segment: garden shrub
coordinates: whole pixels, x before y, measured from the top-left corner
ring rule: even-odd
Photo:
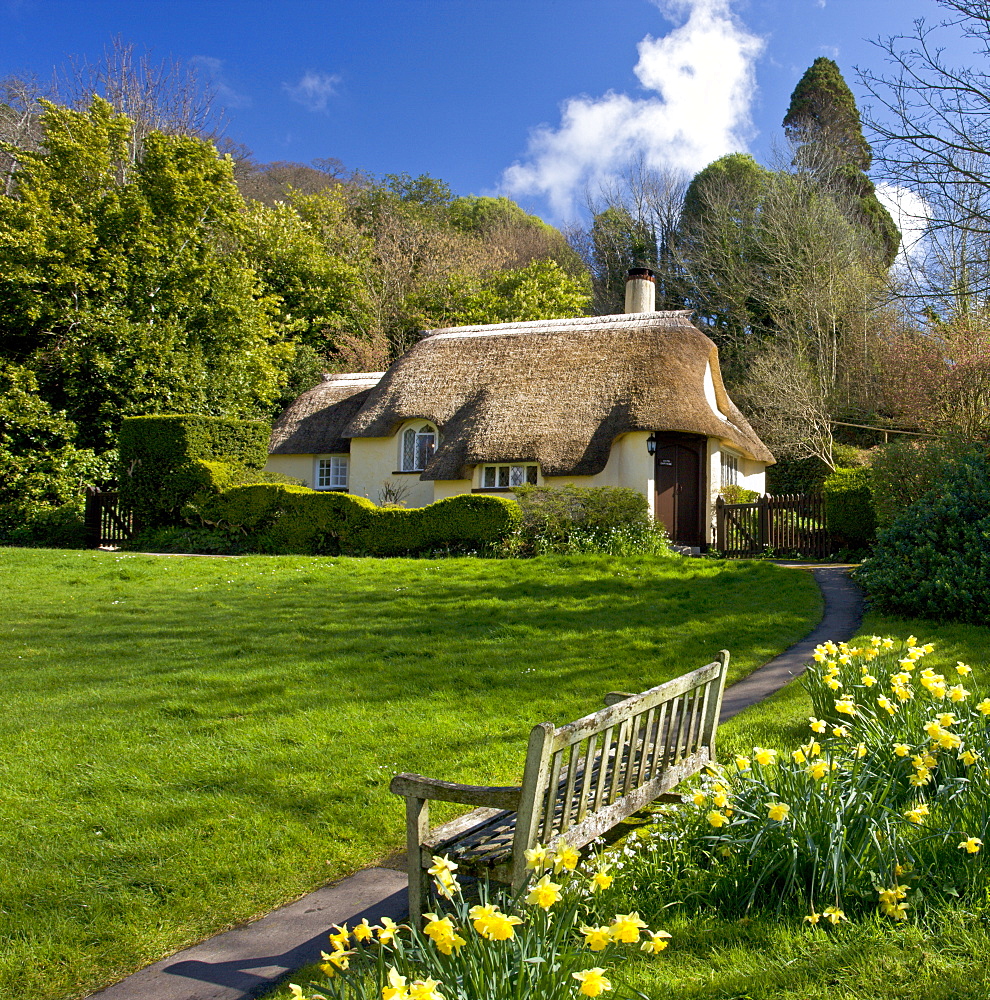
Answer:
[[[215,461],[231,464],[243,470],[255,470],[258,474],[267,461],[267,449],[270,432],[265,422],[196,415],[133,416],[123,420],[119,440],[119,490],[122,503],[134,512],[136,521],[143,527],[178,523],[180,510],[198,491],[211,486],[212,474],[196,462]]]
[[[56,506],[30,501],[0,505],[0,544],[45,548],[86,548],[87,540],[84,518],[84,502],[81,498]]]
[[[273,553],[370,555],[375,556],[406,555],[439,550],[456,551],[478,551],[502,542],[516,529],[521,517],[517,505],[506,497],[463,495],[440,500],[424,508],[379,508],[368,499],[343,493],[315,491],[301,486],[264,484],[234,487],[215,497],[201,495],[186,511],[198,515],[203,524],[251,538],[246,543],[261,551]]]
[[[876,524],[872,498],[872,483],[870,470],[865,467],[836,469],[823,483],[824,506],[826,525],[831,535],[843,545],[850,548],[862,548],[871,543],[875,536]]]
[[[831,471],[827,465],[818,458],[796,459],[780,458],[774,465],[767,467],[765,484],[767,493],[775,494],[812,493],[821,492],[822,485]]]
[[[631,489],[615,487],[580,487],[568,485],[561,487],[518,487],[512,490],[517,499],[522,514],[518,535],[522,554],[571,551],[575,540],[594,546],[595,538],[605,541],[615,531],[647,532],[652,527],[645,495]]]
[[[873,553],[856,574],[874,606],[900,614],[984,624],[990,619],[990,458],[981,452],[961,459],[947,479],[903,511],[889,527],[881,531]]]
[[[750,490],[734,484],[725,484],[719,490],[719,494],[726,503],[752,503],[757,501],[761,495],[758,491]]]
[[[889,526],[901,512],[931,490],[939,486],[963,457],[986,450],[986,445],[978,445],[959,438],[940,438],[936,439],[903,439],[894,441],[874,451],[871,462],[875,513],[879,528]]]

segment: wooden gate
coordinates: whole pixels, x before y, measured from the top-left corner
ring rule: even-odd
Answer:
[[[716,548],[723,556],[736,558],[755,557],[771,553],[777,556],[793,555],[808,558],[825,558],[833,552],[833,546],[825,524],[823,497],[819,494],[764,495],[752,503],[727,503],[719,496],[716,501]]]
[[[134,534],[133,513],[121,507],[118,492],[104,491],[94,487],[87,487],[85,502],[85,522],[87,545],[91,548],[98,548],[106,546],[117,546],[123,541],[129,540]]]

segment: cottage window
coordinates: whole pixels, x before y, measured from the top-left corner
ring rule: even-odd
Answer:
[[[537,464],[515,465],[489,465],[483,467],[481,481],[483,489],[507,489],[513,487],[537,484],[537,472],[538,468]]]
[[[348,484],[348,459],[346,455],[317,459],[316,480],[316,489],[346,489]]]
[[[739,485],[739,465],[737,456],[723,450],[721,453],[721,486],[735,486]]]
[[[437,436],[435,429],[428,424],[418,428],[414,427],[407,428],[403,433],[401,443],[400,470],[405,472],[414,471],[424,471],[435,452]]]

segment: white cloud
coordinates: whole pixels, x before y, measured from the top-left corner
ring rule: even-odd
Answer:
[[[215,91],[217,97],[222,105],[227,108],[239,108],[250,107],[252,103],[250,96],[238,92],[227,82],[223,71],[224,61],[215,57],[203,56],[194,56],[190,61],[194,67],[203,71]]]
[[[672,19],[686,15],[685,21],[660,39],[647,35],[638,45],[639,60],[633,69],[643,88],[658,95],[638,98],[611,91],[601,97],[576,96],[563,102],[559,127],[541,126],[531,134],[526,156],[503,172],[502,186],[510,194],[544,196],[558,220],[574,218],[575,200],[589,184],[592,190],[612,177],[638,155],[652,168],[671,168],[690,175],[725,153],[743,150],[752,131],[750,108],[756,90],[754,64],[764,48],[763,39],[750,33],[732,14],[729,0],[657,0],[662,11]]]
[[[329,100],[336,95],[341,79],[340,75],[307,71],[296,84],[291,85],[287,83],[283,84],[283,88],[291,99],[301,104],[309,110],[316,112],[326,112]]]
[[[889,212],[903,235],[895,266],[903,266],[924,255],[923,241],[931,214],[929,205],[921,196],[907,188],[893,184],[881,183],[876,186],[876,194],[878,199]]]

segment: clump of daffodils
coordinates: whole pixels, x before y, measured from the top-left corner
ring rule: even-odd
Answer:
[[[990,890],[990,880],[975,862],[990,828],[990,699],[972,694],[972,667],[960,661],[948,669],[928,665],[935,646],[910,635],[905,642],[877,635],[858,645],[828,642],[817,647],[805,681],[813,705],[806,740],[783,752],[757,747],[703,776],[700,786],[685,797],[689,841],[727,873],[727,886],[744,866],[747,877],[737,879],[741,906],[782,904],[783,899],[802,899],[811,925],[830,926],[844,921],[843,897],[876,894],[880,913],[896,922],[908,919],[908,885],[896,877],[908,869],[920,880],[937,870],[940,884],[953,884],[957,892]]]
[[[429,870],[440,908],[424,915],[422,928],[383,919],[380,925],[335,926],[329,937],[332,952],[324,952],[320,968],[326,980],[313,985],[321,992],[305,996],[299,986],[290,987],[301,1000],[473,1000],[480,996],[496,1000],[527,996],[556,1000],[578,995],[598,997],[614,989],[605,961],[627,947],[636,947],[648,955],[657,955],[667,947],[671,934],[661,929],[651,930],[635,911],[600,919],[599,895],[613,885],[612,863],[604,862],[582,867],[580,853],[563,841],[550,848],[539,846],[525,853],[530,878],[521,892],[513,895],[506,890],[491,894],[483,887],[479,903],[465,900],[457,874],[458,866],[449,856],[435,857]]]

